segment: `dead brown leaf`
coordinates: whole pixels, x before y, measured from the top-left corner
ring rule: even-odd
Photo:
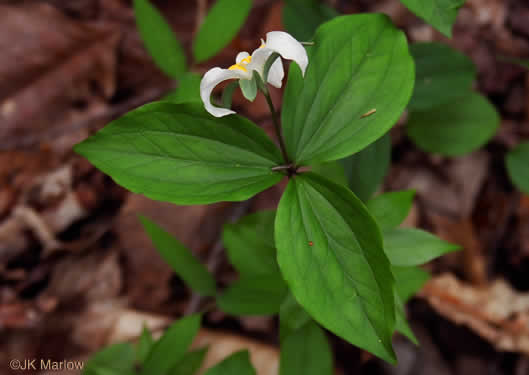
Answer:
[[[75,105],[95,96],[102,98],[109,98],[115,91],[116,48],[119,41],[119,30],[113,27],[71,21],[52,6],[45,4],[31,4],[23,6],[0,6],[0,49],[2,53],[0,60],[0,81],[11,83],[3,86],[0,92],[0,120],[2,124],[0,131],[0,138],[4,140],[0,145],[0,149],[13,148],[22,144],[30,144],[38,141],[64,118],[65,114],[75,111]],[[15,36],[17,43],[12,43]],[[94,93],[94,86],[98,87]]]
[[[192,249],[201,249],[204,245],[209,246],[214,240],[211,231],[207,234],[208,226],[204,225],[204,221],[208,215],[214,216],[211,211],[215,207],[199,206],[178,206],[168,203],[153,201],[143,196],[135,194],[130,194],[115,224],[115,231],[124,254],[126,266],[125,270],[129,296],[132,306],[148,310],[156,310],[169,299],[170,291],[169,281],[173,274],[171,267],[160,257],[138,218],[140,214],[149,218],[177,237],[181,241]]]
[[[460,281],[452,275],[446,274],[430,279],[418,296],[426,299],[440,314],[458,324],[467,326],[480,336],[491,343],[499,350],[529,354],[529,294],[516,291],[506,282],[500,279],[495,281],[485,288],[477,288]]]

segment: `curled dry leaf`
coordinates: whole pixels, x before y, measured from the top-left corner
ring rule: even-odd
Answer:
[[[72,191],[73,173],[71,165],[67,165],[60,168],[36,175],[28,179],[21,192],[20,197],[15,203],[11,213],[5,220],[0,222],[0,263],[6,263],[11,259],[19,255],[28,248],[31,242],[25,234],[27,230],[31,231],[39,241],[44,249],[43,255],[46,256],[56,249],[63,248],[62,244],[56,239],[56,235],[66,229],[74,222],[87,216],[89,212],[84,206],[76,193]],[[38,210],[32,207],[38,207]]]
[[[529,294],[517,292],[504,280],[497,280],[485,288],[476,288],[464,283],[449,274],[444,274],[430,280],[424,287],[419,296],[426,299],[440,314],[458,324],[466,325],[481,337],[488,341],[499,350],[529,354]]]

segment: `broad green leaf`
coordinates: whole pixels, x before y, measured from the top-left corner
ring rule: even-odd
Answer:
[[[145,230],[149,235],[159,253],[181,279],[192,289],[199,294],[205,296],[211,296],[215,294],[216,290],[215,280],[204,265],[196,258],[190,250],[177,239],[148,218],[140,216],[140,220]]]
[[[455,251],[460,249],[460,246],[442,240],[436,236],[422,230],[413,228],[395,228],[384,233],[384,247],[386,254],[390,260],[391,264],[395,266],[414,266],[426,263],[444,254]]]
[[[279,204],[275,225],[275,238],[278,254],[278,261],[283,275],[296,299],[309,313],[313,318],[325,327],[346,340],[390,362],[395,362],[395,357],[391,344],[391,338],[394,328],[395,313],[393,287],[394,282],[389,262],[384,252],[381,235],[375,222],[359,199],[348,189],[311,173],[304,173],[291,179]]]
[[[397,227],[405,220],[409,213],[412,206],[413,198],[415,194],[415,190],[408,190],[406,191],[402,191],[386,193],[377,196],[369,200],[366,205],[371,214],[375,219],[380,229],[383,231]]]
[[[141,364],[145,361],[149,354],[151,349],[155,342],[152,336],[152,334],[147,325],[144,325],[139,341],[136,347],[136,357],[137,361]]]
[[[527,194],[529,194],[529,141],[524,143],[520,144],[508,153],[506,157],[506,164],[509,175],[514,184],[522,191]]]
[[[314,44],[309,50],[309,63],[304,80],[299,80],[299,72],[293,74],[289,81],[282,113],[283,130],[289,156],[298,165],[314,164],[339,159],[358,152],[387,132],[397,121],[403,112],[411,96],[414,79],[414,62],[409,52],[405,35],[393,25],[387,16],[379,14],[364,14],[338,17],[320,26],[315,35]]]
[[[299,329],[293,332],[284,339],[281,344],[280,363],[280,368],[279,375],[333,375],[333,360],[330,345],[324,332],[313,320]]]
[[[217,304],[220,310],[228,314],[248,316],[257,315],[272,315],[279,312],[281,304],[287,295],[288,289],[279,273],[271,275],[250,277],[244,277],[230,285],[224,292],[217,297]]]
[[[289,293],[285,299],[281,304],[279,318],[280,318],[280,341],[282,342],[288,335],[294,331],[299,330],[303,326],[312,320],[310,316],[305,310],[295,299],[291,293]]]
[[[392,272],[395,278],[396,291],[401,301],[406,302],[416,293],[422,288],[422,287],[431,277],[429,273],[421,268],[414,266],[410,267],[392,266]]]
[[[223,242],[227,250],[228,257],[231,263],[243,277],[275,274],[279,275],[279,270],[276,259],[276,252],[274,240],[274,229],[275,211],[262,211],[246,216],[235,223],[228,223],[224,225],[223,236]]]
[[[133,374],[133,370],[135,365],[135,350],[131,343],[119,343],[107,347],[96,353],[86,363],[83,369],[83,375],[116,375]]]
[[[468,95],[476,78],[476,69],[473,63],[469,58],[458,51],[444,44],[438,43],[417,43],[410,46],[410,51],[415,61],[416,71],[415,86],[413,95],[408,106],[412,110],[425,110],[436,107],[442,104],[462,96]]]
[[[346,158],[341,160],[345,170],[349,183],[350,189],[363,201],[369,199],[382,183],[389,169],[391,158],[391,139],[388,133],[359,152]]]
[[[208,350],[208,348],[203,348],[197,350],[191,351],[185,354],[183,358],[169,371],[168,375],[195,375],[202,365],[203,361]]]
[[[193,51],[194,57],[197,62],[205,61],[216,54],[226,46],[236,35],[244,23],[250,11],[252,4],[252,0],[217,0],[206,16],[195,38],[193,46]]]
[[[164,375],[184,357],[189,346],[190,346],[200,327],[200,315],[192,315],[181,319],[172,325],[154,345],[142,368],[141,375]]]
[[[411,139],[423,150],[447,156],[456,156],[471,152],[486,144],[494,135],[500,123],[500,118],[493,105],[484,97],[476,93],[470,94],[424,112],[410,112],[407,128],[407,132]]]
[[[286,0],[283,7],[282,20],[287,31],[298,40],[303,41],[309,41],[320,24],[333,18],[339,15],[337,11],[318,0]]]
[[[313,165],[311,169],[312,172],[324,177],[336,183],[347,186],[348,182],[347,178],[343,164],[338,161],[334,161],[321,164]]]
[[[249,354],[247,350],[243,350],[231,355],[215,366],[209,369],[204,375],[256,375],[255,370],[251,364]]]
[[[396,324],[395,326],[396,330],[405,336],[416,345],[419,345],[418,341],[407,321],[405,307],[402,301],[399,296],[395,294],[396,318]]]
[[[421,18],[438,30],[446,36],[451,38],[452,32],[452,27],[456,20],[459,8],[463,6],[466,0],[400,0],[404,5],[419,17]]]
[[[201,76],[197,74],[192,72],[188,72],[178,79],[178,87],[162,99],[164,100],[179,104],[179,103],[196,102],[201,102],[200,93],[200,88]]]
[[[421,289],[424,284],[430,277],[429,273],[418,267],[408,267],[392,266],[392,272],[395,278],[395,295],[396,317],[396,330],[406,336],[414,343],[418,346],[418,341],[407,321],[406,316],[405,307],[404,305],[406,301]]]
[[[134,7],[137,25],[146,48],[160,69],[172,78],[179,78],[186,70],[186,58],[183,48],[180,43],[176,38],[170,26],[156,8],[147,0],[134,0]]]
[[[282,164],[279,151],[263,130],[248,120],[234,115],[214,119],[197,104],[174,104],[167,102],[158,102],[145,105],[112,122],[96,134],[76,146],[75,150],[104,172],[110,175],[117,183],[134,192],[143,194],[150,198],[180,204],[206,204],[221,201],[243,201],[282,180],[282,174],[271,171],[271,167]]]

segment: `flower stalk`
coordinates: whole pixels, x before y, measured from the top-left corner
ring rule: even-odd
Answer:
[[[279,115],[274,106],[269,91],[265,86],[262,92],[266,99],[268,105],[271,112],[275,131],[278,139],[281,152],[284,160],[287,165],[291,164],[287,151],[283,136],[282,131],[279,120]]]

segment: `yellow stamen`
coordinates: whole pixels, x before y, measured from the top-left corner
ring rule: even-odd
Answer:
[[[247,70],[244,66],[251,62],[251,56],[247,56],[247,57],[243,59],[237,64],[235,64],[231,66],[227,69],[232,70],[238,69],[246,72],[247,72]]]
[[[232,70],[237,70],[235,69],[241,70],[245,72],[247,72],[247,70],[244,66],[237,64],[235,64],[231,66],[227,69]]]

